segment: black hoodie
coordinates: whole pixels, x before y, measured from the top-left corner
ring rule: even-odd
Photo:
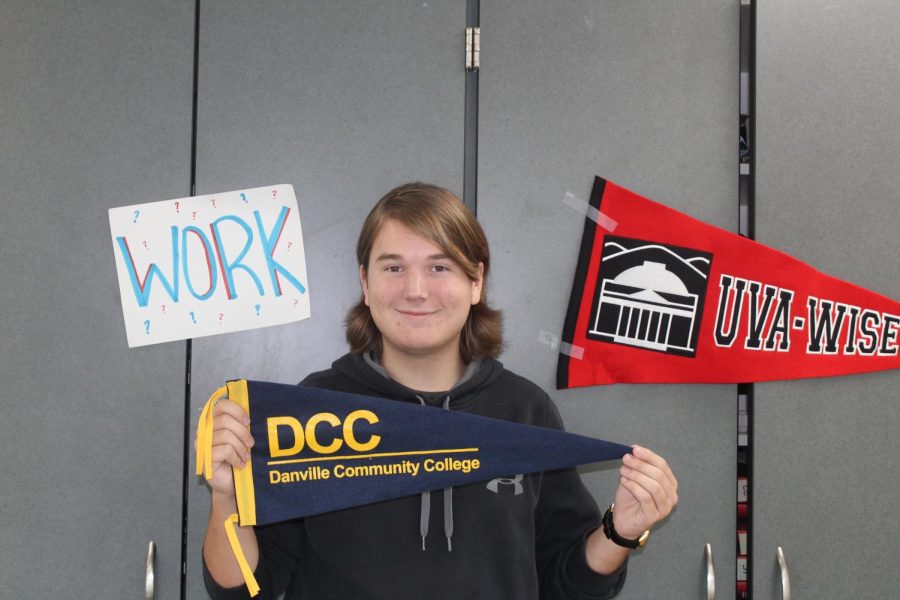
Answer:
[[[573,468],[529,475],[519,474],[427,495],[408,497],[256,528],[261,557],[255,574],[261,588],[258,600],[273,598],[286,589],[285,600],[426,600],[437,599],[530,600],[599,600],[614,597],[625,581],[625,568],[608,577],[593,573],[585,562],[584,540],[600,523],[598,508]],[[309,375],[301,384],[413,403],[434,403],[452,410],[562,430],[561,418],[548,395],[533,383],[505,369],[499,361],[488,359],[474,365],[451,391],[441,394],[416,392],[388,378],[376,364],[360,355],[344,355],[330,369]],[[214,583],[204,565],[204,575],[211,598],[221,600],[249,597],[245,586],[227,591]]]

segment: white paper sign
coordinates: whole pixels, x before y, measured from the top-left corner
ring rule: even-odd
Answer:
[[[292,185],[276,185],[264,187],[114,208],[108,210],[128,345],[133,347],[294,322],[310,317],[309,293],[299,211]]]

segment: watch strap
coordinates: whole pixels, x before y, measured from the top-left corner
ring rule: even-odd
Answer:
[[[602,519],[602,525],[603,531],[607,538],[617,545],[630,549],[635,549],[644,546],[650,533],[649,529],[645,530],[637,539],[630,539],[624,538],[616,532],[613,521],[613,513],[615,504],[614,503],[609,506]]]

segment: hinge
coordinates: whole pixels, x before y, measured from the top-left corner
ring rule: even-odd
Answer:
[[[478,71],[480,67],[480,27],[466,27],[466,71]]]

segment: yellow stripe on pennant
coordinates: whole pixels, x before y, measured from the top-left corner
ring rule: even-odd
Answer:
[[[256,509],[251,459],[242,467],[233,467],[233,473],[236,498],[241,526],[247,526],[256,525]],[[252,419],[250,414],[248,386],[246,380],[234,380],[227,383],[229,399],[240,405]]]

